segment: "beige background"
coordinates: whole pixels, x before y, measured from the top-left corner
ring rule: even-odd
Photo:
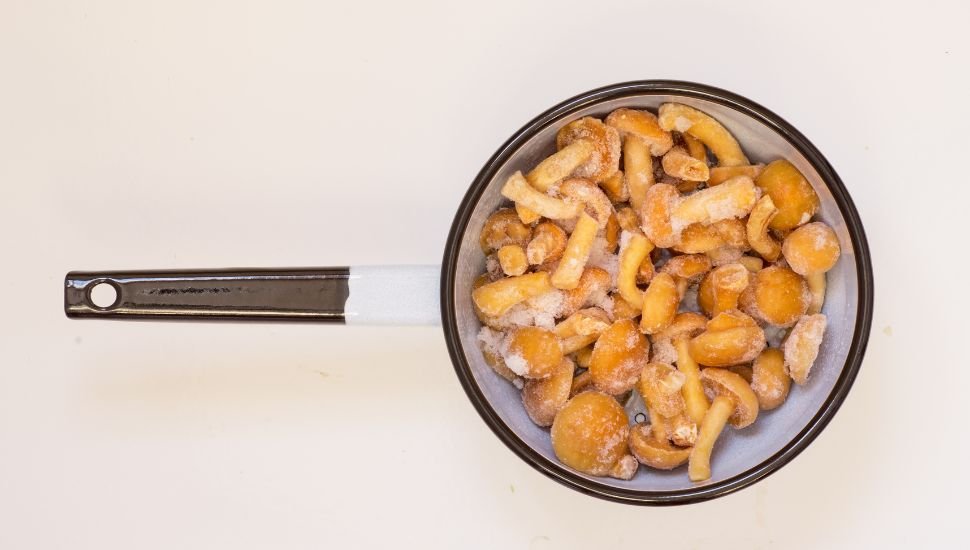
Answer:
[[[954,547],[966,529],[959,497],[968,490],[965,392],[970,385],[965,356],[967,182],[970,8],[963,2],[880,3],[682,2],[427,3],[368,2],[64,2],[0,0],[0,284],[4,290],[0,320],[0,548],[182,548],[499,547],[505,548],[682,547],[765,548]],[[501,445],[464,399],[438,329],[71,322],[61,314],[61,277],[69,269],[306,265],[437,262],[455,207],[478,168],[515,129],[551,104],[587,89],[623,80],[666,77],[695,80],[734,90],[773,109],[806,133],[838,169],[855,199],[871,238],[878,305],[868,355],[851,397],[822,436],[790,465],[751,489],[702,505],[662,509],[627,507],[582,496],[540,476]]]

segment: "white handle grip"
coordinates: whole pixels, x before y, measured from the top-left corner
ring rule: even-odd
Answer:
[[[349,294],[345,307],[345,317],[347,325],[440,325],[440,266],[351,266],[349,281]]]

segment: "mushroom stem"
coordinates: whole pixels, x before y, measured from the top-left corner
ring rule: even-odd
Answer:
[[[825,272],[816,272],[808,275],[806,279],[811,296],[811,301],[807,311],[808,315],[820,313],[825,299],[826,287],[826,277]]]
[[[722,430],[735,409],[735,402],[729,397],[721,395],[716,397],[704,416],[701,422],[698,436],[689,458],[688,474],[691,481],[703,481],[711,478],[710,460],[712,449]]]
[[[688,350],[688,341],[686,337],[678,337],[675,341],[675,347],[677,351],[677,360],[676,365],[679,371],[685,375],[685,381],[682,389],[688,417],[699,425],[708,409],[708,402],[700,378],[700,370],[698,365],[691,357]]]
[[[649,414],[651,430],[656,440],[664,442],[668,440],[668,427],[667,420],[662,416],[656,412],[654,408],[648,408],[648,414]]]

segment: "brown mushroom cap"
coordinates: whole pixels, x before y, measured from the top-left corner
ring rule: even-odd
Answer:
[[[632,389],[639,379],[643,366],[647,363],[649,355],[649,343],[632,320],[618,320],[600,334],[593,348],[588,371],[591,375],[596,388],[612,395],[620,395]]]
[[[811,301],[811,294],[805,279],[790,268],[775,265],[764,268],[752,276],[749,284],[739,298],[740,309],[753,316],[770,324],[783,327],[791,326],[806,312]]]
[[[739,375],[726,369],[718,368],[706,368],[701,373],[701,381],[709,398],[721,395],[730,397],[735,404],[735,409],[729,420],[732,426],[736,428],[743,428],[751,424],[756,420],[759,409],[759,403],[756,395],[747,382]]]
[[[814,222],[799,227],[786,237],[783,243],[782,251],[791,269],[797,273],[804,276],[817,273],[823,273],[829,271],[839,259],[841,250],[837,236],[832,228],[821,222]]]
[[[666,442],[658,440],[654,435],[652,429],[646,424],[638,424],[630,429],[629,448],[638,461],[649,467],[665,470],[673,469],[687,462],[691,451],[690,447],[683,448],[673,446]]]
[[[683,396],[680,390],[684,383],[684,375],[669,364],[656,362],[646,364],[641,372],[640,378],[637,387],[648,407],[652,407],[656,413],[664,417],[671,417],[683,413],[685,409],[685,404]]]
[[[641,140],[648,145],[652,156],[661,156],[673,147],[673,140],[671,132],[661,129],[657,116],[648,111],[620,108],[609,114],[605,121],[607,125],[617,129],[621,135],[632,135]]]
[[[522,399],[525,410],[531,419],[539,426],[551,426],[558,411],[566,404],[570,395],[575,367],[572,361],[564,357],[559,366],[550,377],[543,379],[533,379],[526,382],[522,391]]]
[[[554,452],[561,462],[570,467],[589,474],[598,476],[609,475],[618,461],[628,454],[628,418],[623,408],[612,396],[596,391],[589,391],[578,394],[568,401],[555,417],[550,433]]]
[[[575,170],[573,175],[578,177],[589,178],[597,182],[605,180],[619,170],[619,161],[621,153],[621,140],[617,130],[592,117],[585,117],[573,121],[561,128],[556,137],[557,149],[561,149],[573,142],[579,140],[587,140],[594,144],[594,153],[588,161]]]

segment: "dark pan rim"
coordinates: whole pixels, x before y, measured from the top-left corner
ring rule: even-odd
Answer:
[[[789,462],[810,444],[831,420],[847,396],[859,370],[869,338],[873,312],[873,278],[869,247],[859,215],[843,183],[827,160],[807,138],[779,116],[762,106],[736,94],[703,84],[669,80],[646,80],[615,84],[580,94],[553,107],[526,124],[498,149],[479,172],[460,204],[447,239],[442,265],[441,312],[447,346],[460,383],[479,414],[499,439],[518,456],[543,474],[577,491],[612,501],[641,505],[674,505],[692,503],[720,497],[746,487],[771,474]],[[457,326],[454,293],[456,268],[462,236],[477,202],[499,167],[527,140],[551,123],[588,106],[613,99],[643,94],[650,95],[674,94],[711,101],[734,109],[763,123],[781,135],[806,158],[828,186],[846,222],[854,250],[858,277],[858,306],[855,331],[844,368],[832,391],[815,416],[780,451],[743,473],[722,481],[678,491],[640,491],[609,486],[586,478],[539,454],[512,432],[487,401],[475,382],[464,352]]]

